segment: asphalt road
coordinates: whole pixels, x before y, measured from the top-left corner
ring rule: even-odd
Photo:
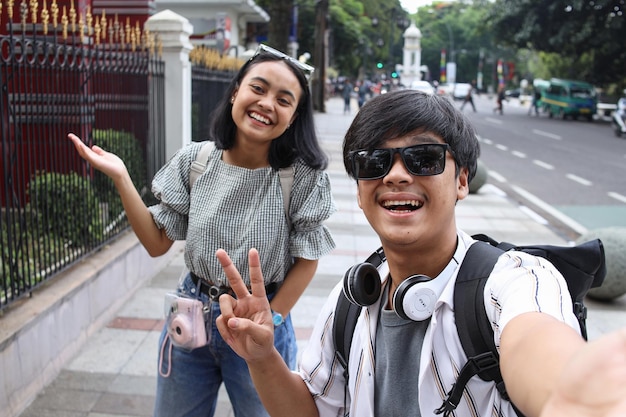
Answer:
[[[504,103],[504,115],[494,114],[495,100],[485,95],[475,98],[477,113],[466,105],[464,111],[472,121],[477,131],[481,144],[481,159],[489,171],[489,180],[529,207],[548,222],[574,238],[588,230],[619,226],[626,227],[626,180],[624,176],[626,165],[626,140],[615,137],[607,121],[565,120],[551,119],[545,114],[528,116],[528,105],[512,99]]]

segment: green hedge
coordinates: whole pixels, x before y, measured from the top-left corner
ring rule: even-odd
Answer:
[[[39,223],[44,233],[50,233],[64,238],[73,246],[89,246],[100,243],[103,237],[103,225],[99,199],[96,194],[89,179],[82,177],[75,173],[68,174],[52,173],[44,173],[37,176],[29,182],[28,191],[31,206],[37,213],[41,220]]]

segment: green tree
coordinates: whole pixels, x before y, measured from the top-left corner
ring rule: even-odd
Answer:
[[[622,0],[571,0],[567,2],[547,0],[497,0],[491,11],[490,22],[495,36],[500,39],[520,48],[526,48],[548,54],[557,54],[564,61],[551,68],[553,76],[583,79],[598,85],[605,85],[617,82],[625,82],[626,50],[620,40],[626,38],[625,6]]]
[[[278,1],[274,0],[257,0],[257,4],[267,11],[270,17],[270,21],[268,27],[268,38],[267,43],[273,47],[282,51],[288,51],[289,33],[292,23],[292,15],[295,2],[291,1],[283,0]]]

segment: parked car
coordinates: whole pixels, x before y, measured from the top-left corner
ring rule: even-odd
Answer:
[[[465,99],[465,98],[472,89],[473,87],[471,84],[467,83],[456,83],[453,88],[453,92],[452,94],[454,99],[457,100],[461,100]]]
[[[515,88],[517,89],[505,90],[505,97],[510,98],[519,98],[522,93],[521,89],[519,88]]]
[[[591,84],[581,81],[569,80],[553,78],[550,83],[542,98],[542,102],[544,109],[551,118],[555,116],[562,119],[569,117],[576,119],[579,117],[585,117],[589,121],[593,121],[593,117],[597,110],[597,99],[595,89]]]
[[[435,91],[434,87],[428,82],[423,80],[415,80],[410,84],[410,89],[415,90],[422,91],[428,94],[432,95],[436,92]]]
[[[451,96],[452,92],[454,86],[451,84],[443,83],[438,85],[436,90],[436,94],[442,96]]]

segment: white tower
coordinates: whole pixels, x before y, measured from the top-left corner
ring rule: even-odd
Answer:
[[[403,57],[402,83],[406,86],[410,85],[412,81],[421,79],[421,41],[422,35],[420,30],[416,27],[414,22],[412,20],[410,26],[405,31],[403,35],[404,40]]]

